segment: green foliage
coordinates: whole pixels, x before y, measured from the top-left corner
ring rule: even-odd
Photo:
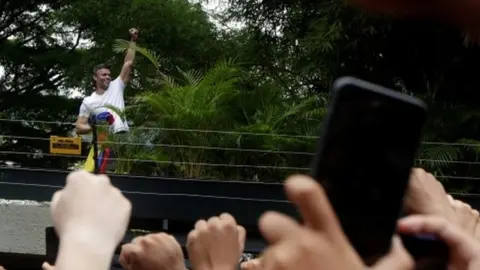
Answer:
[[[134,123],[128,136],[108,138],[121,157],[117,173],[127,173],[239,180],[278,181],[296,170],[266,168],[207,166],[214,164],[308,168],[315,143],[316,135],[329,103],[329,88],[334,79],[343,75],[354,75],[427,100],[430,115],[425,131],[424,143],[419,152],[417,165],[424,167],[436,174],[452,189],[464,192],[480,191],[474,182],[465,178],[480,176],[479,153],[480,115],[477,111],[479,96],[476,66],[480,60],[480,50],[469,39],[454,29],[436,22],[417,20],[404,20],[366,14],[346,5],[344,0],[282,0],[276,1],[230,0],[230,5],[224,13],[214,14],[223,28],[218,28],[199,5],[186,0],[124,0],[114,1],[76,0],[68,2],[44,0],[12,2],[4,5],[0,27],[0,64],[6,71],[0,80],[0,114],[2,118],[22,118],[73,123],[81,101],[59,96],[60,92],[74,88],[83,94],[89,94],[91,86],[91,67],[102,62],[111,63],[115,74],[119,72],[127,46],[128,29],[135,26],[141,30],[132,80],[126,92],[128,108],[118,114]],[[68,135],[73,125],[2,123],[0,127],[2,138],[1,151],[49,151],[46,141],[8,139],[7,135],[46,137],[53,135]],[[23,166],[69,168],[72,159],[48,158],[35,159],[13,155],[1,159],[14,161]],[[245,26],[239,29],[224,27],[235,20]],[[80,46],[80,39],[89,39],[89,46]],[[264,152],[250,152],[241,150],[260,149]],[[150,159],[157,161],[148,163],[140,161]],[[159,128],[154,134],[150,128]],[[228,132],[204,132],[214,130]]]

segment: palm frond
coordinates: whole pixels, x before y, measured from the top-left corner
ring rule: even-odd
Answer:
[[[202,80],[203,75],[201,71],[197,70],[184,71],[177,67],[178,72],[179,71],[186,83],[192,86],[198,86]]]
[[[136,52],[140,53],[142,55],[151,62],[157,70],[160,66],[160,57],[155,51],[142,47],[137,44],[135,47]],[[123,53],[127,51],[130,47],[130,42],[126,40],[120,39],[116,39],[114,43],[113,48],[114,52],[121,53]]]
[[[460,144],[468,151],[472,153],[478,158],[480,157],[480,141],[473,139],[469,139],[465,138],[457,141]]]
[[[168,88],[169,89],[174,89],[180,87],[180,85],[177,81],[173,76],[166,75],[162,73],[161,74],[161,79],[159,80],[159,84],[163,86]]]
[[[420,155],[420,160],[422,160],[421,164],[433,170],[442,169],[447,167],[451,165],[453,161],[459,160],[462,156],[462,152],[460,148],[452,146],[446,145],[437,145],[433,146],[425,147],[422,151]]]

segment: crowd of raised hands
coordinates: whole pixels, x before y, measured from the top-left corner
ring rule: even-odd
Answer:
[[[239,264],[239,260],[244,248],[246,236],[246,230],[236,223],[235,218],[227,213],[204,220],[198,220],[187,237],[188,258],[194,270],[258,270],[285,269],[306,270],[319,269],[342,270],[351,269],[400,270],[415,269],[415,262],[403,246],[399,236],[393,236],[391,251],[372,266],[366,266],[353,248],[344,234],[334,211],[322,187],[308,176],[296,175],[287,179],[284,185],[287,198],[297,206],[304,222],[300,224],[289,216],[273,211],[265,213],[259,219],[259,228],[268,245],[259,257]],[[118,189],[113,186],[107,176],[90,174],[84,171],[70,173],[63,189],[54,194],[51,204],[51,213],[54,225],[60,240],[59,251],[54,266],[44,263],[43,270],[102,270],[109,269],[115,249],[124,237],[131,214],[131,204]],[[468,205],[449,196],[441,184],[430,174],[421,169],[413,169],[404,203],[404,210],[410,215],[398,221],[397,231],[405,234],[434,233],[449,246],[449,270],[480,270],[480,222],[479,213]],[[180,245],[173,236],[163,233],[154,233],[135,238],[129,243],[122,246],[120,262],[126,270],[186,270],[183,252]]]

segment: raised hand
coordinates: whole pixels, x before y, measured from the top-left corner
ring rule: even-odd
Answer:
[[[401,233],[414,235],[421,234],[434,234],[445,242],[448,246],[450,250],[449,263],[449,269],[464,270],[475,270],[480,269],[480,243],[477,241],[458,226],[442,217],[434,216],[416,215],[418,216],[409,216],[399,221],[398,225],[398,229]]]
[[[138,39],[139,31],[137,28],[133,28],[129,29],[129,31],[130,37],[132,41],[136,41]]]
[[[189,234],[187,238],[187,247],[189,258],[194,270],[210,270],[214,269],[225,270],[232,270],[236,267],[244,248],[245,239],[246,233],[244,228],[238,225],[233,217],[228,214],[223,214],[218,217],[211,217],[208,221],[202,220],[197,221],[194,229]]]
[[[305,225],[300,224],[291,218],[282,214],[274,212],[265,213],[260,219],[259,227],[263,236],[270,244],[261,257],[261,270],[304,270],[319,269],[342,270],[363,270],[367,268],[359,256],[350,244],[343,231],[323,188],[311,178],[306,176],[295,176],[286,181],[285,187],[288,199],[296,204],[303,218]],[[413,260],[396,236],[393,240],[392,250],[374,266],[367,269],[386,270],[410,270],[413,266]]]
[[[434,215],[443,217],[455,223],[457,222],[457,217],[454,209],[442,184],[431,174],[420,168],[414,168],[411,173],[409,181],[409,185],[404,200],[404,208],[406,213],[411,214]]]
[[[132,270],[185,270],[184,257],[181,247],[174,237],[165,233],[157,233],[138,237],[134,239],[131,243],[123,245],[120,256],[120,263],[125,269]]]
[[[108,177],[104,175],[96,175],[83,171],[76,171],[67,176],[66,185],[62,190],[55,193],[52,199],[51,208],[51,212],[54,225],[61,241],[69,237],[80,234],[85,241],[90,241],[115,248],[123,238],[127,228],[131,212],[131,204],[122,194],[119,189],[112,186]]]
[[[83,171],[77,171],[67,175],[66,186],[54,194],[51,203],[51,213],[54,226],[60,239],[60,246],[54,268],[58,270],[80,270],[84,269],[95,270],[109,269],[114,250],[124,236],[131,213],[131,203],[124,197],[120,191],[111,184],[109,178],[103,175],[96,175]]]

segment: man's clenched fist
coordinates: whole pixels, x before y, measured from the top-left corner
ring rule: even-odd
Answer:
[[[132,29],[129,29],[129,33],[132,41],[136,41],[138,39],[138,35],[139,33],[138,29],[134,28],[130,28]]]
[[[124,268],[130,270],[185,270],[184,259],[183,253],[180,245],[173,236],[163,233],[159,233],[155,234],[149,234],[145,236],[141,236],[134,239],[131,243],[123,245],[119,260]]]
[[[131,204],[122,194],[119,189],[112,186],[108,177],[103,175],[96,175],[83,171],[77,171],[67,175],[66,186],[60,191],[56,192],[53,196],[51,204],[51,212],[54,225],[61,241],[75,235],[80,235],[86,241],[92,240],[96,243],[101,243],[110,247],[115,247],[124,236],[131,213]]]
[[[202,220],[197,221],[194,229],[189,234],[187,238],[187,246],[189,258],[194,270],[230,269],[235,269],[238,262],[243,251],[244,247],[246,232],[244,228],[238,225],[233,217],[228,214],[223,214],[218,217],[211,217],[208,221]]]

